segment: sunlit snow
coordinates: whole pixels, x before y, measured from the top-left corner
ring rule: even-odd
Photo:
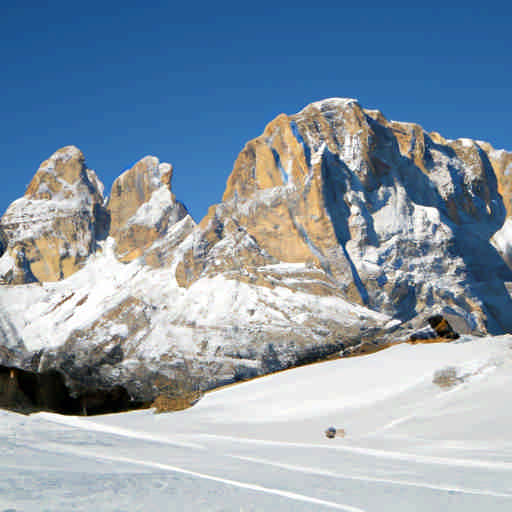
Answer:
[[[412,346],[402,345],[368,356],[321,363],[276,374],[207,394],[190,410],[156,416],[151,410],[85,418],[42,413],[27,417],[0,411],[0,508],[25,511],[212,510],[234,511],[247,510],[335,510],[375,512],[390,510],[397,512],[448,510],[455,512],[512,510],[512,416],[509,411],[512,385],[512,335],[495,338],[478,339],[466,337],[456,343]],[[451,386],[441,387],[433,382],[438,372],[449,368],[458,377]],[[330,426],[346,429],[345,438],[326,439],[323,431]]]

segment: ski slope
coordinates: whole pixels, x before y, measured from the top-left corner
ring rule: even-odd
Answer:
[[[248,511],[271,510],[297,511],[316,510],[343,510],[352,512],[411,511],[512,511],[512,336],[479,339],[467,338],[451,344],[400,345],[372,355],[321,363],[268,376],[212,392],[189,410],[156,416],[151,410],[84,418],[42,413],[27,417],[0,410],[0,510],[35,511],[126,511],[167,510]],[[451,387],[441,387],[432,382],[437,371],[451,367],[457,378]],[[346,429],[346,438],[326,439],[323,432],[330,425]]]

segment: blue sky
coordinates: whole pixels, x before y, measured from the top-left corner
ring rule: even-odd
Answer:
[[[199,221],[210,205],[220,200],[236,156],[248,140],[259,135],[267,123],[280,113],[294,114],[309,102],[332,96],[357,97],[364,107],[380,109],[390,119],[419,122],[426,130],[435,130],[450,138],[467,137],[488,140],[496,147],[512,150],[510,123],[512,115],[512,57],[511,4],[489,1],[482,3],[465,2],[451,8],[448,2],[426,2],[415,8],[409,3],[366,3],[363,9],[341,2],[168,2],[83,2],[15,3],[0,8],[1,59],[0,78],[0,150],[3,184],[0,193],[0,210],[22,194],[41,161],[63,146],[74,143],[84,152],[89,166],[96,170],[109,191],[113,179],[139,158],[151,153],[174,165],[173,190]]]

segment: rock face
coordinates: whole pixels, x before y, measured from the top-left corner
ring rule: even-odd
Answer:
[[[457,339],[461,336],[453,329],[447,320],[440,315],[434,315],[428,319],[430,326],[440,338],[451,339]]]
[[[467,140],[447,141],[437,134],[427,134],[419,125],[387,121],[380,112],[365,110],[354,100],[332,99],[312,104],[294,116],[280,115],[267,126],[263,134],[246,145],[236,162],[221,204],[211,208],[177,270],[177,280],[183,286],[189,286],[195,280],[220,273],[258,284],[276,285],[271,266],[279,262],[302,263],[289,287],[322,294],[340,294],[352,301],[405,320],[435,306],[463,317],[471,330],[481,332],[510,330],[512,322],[507,312],[512,304],[503,282],[512,280],[511,273],[489,240],[504,224],[510,202],[511,185],[507,178],[511,153],[496,152],[487,144]]]
[[[0,226],[7,247],[0,263],[0,279],[8,283],[17,284],[35,281],[54,281],[66,278],[78,270],[95,249],[96,240],[108,229],[105,225],[107,221],[103,207],[102,185],[94,172],[86,167],[83,153],[72,145],[59,150],[41,165],[28,187],[24,197],[11,204],[1,219]]]
[[[141,160],[114,181],[108,205],[111,220],[110,229],[110,236],[116,240],[116,253],[121,261],[128,262],[141,256],[155,241],[164,237],[170,228],[189,214],[183,204],[177,201],[171,190],[172,166],[166,163],[160,163],[156,157],[148,156]],[[149,262],[156,266],[162,263],[158,257],[149,257]]]
[[[12,204],[0,222],[0,347],[0,365],[43,374],[56,370],[62,375],[71,398],[94,397],[95,402],[112,398],[110,391],[121,385],[125,399],[145,403],[190,380],[203,389],[312,361],[359,344],[373,345],[396,339],[407,339],[434,315],[441,315],[461,334],[512,331],[511,300],[506,287],[512,288],[512,153],[494,150],[488,143],[466,139],[450,140],[410,123],[389,121],[378,111],[363,109],[355,100],[335,98],[314,103],[292,116],[281,114],[266,127],[263,134],[247,144],[237,158],[221,203],[212,207],[197,227],[171,189],[172,167],[151,156],[142,159],[114,182],[108,203],[104,205],[101,182],[85,165],[82,153],[72,146],[59,151],[40,167],[25,196]]]

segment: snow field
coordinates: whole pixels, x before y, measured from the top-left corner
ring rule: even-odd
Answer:
[[[320,363],[268,376],[209,393],[194,407],[182,412],[157,415],[147,411],[83,418],[43,413],[27,417],[1,412],[0,507],[24,510],[148,510],[263,510],[430,511],[434,510],[471,511],[510,511],[512,504],[512,416],[508,411],[512,385],[512,335],[493,338],[466,338],[451,344],[399,345],[369,356]],[[441,388],[432,382],[434,372],[448,367],[455,368],[460,379],[452,388]],[[346,428],[347,438],[327,440],[322,433],[329,425]]]

